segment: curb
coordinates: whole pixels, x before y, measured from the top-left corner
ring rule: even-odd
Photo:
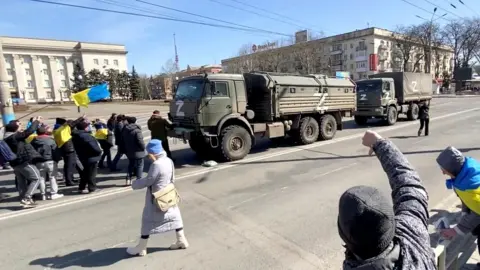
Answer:
[[[480,95],[435,95],[431,97],[435,98],[475,98],[480,97]]]

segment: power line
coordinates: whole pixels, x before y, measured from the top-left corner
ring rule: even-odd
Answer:
[[[128,15],[132,16],[148,18],[186,23],[221,28],[250,32],[259,33],[265,33],[282,36],[290,37],[293,35],[289,35],[277,32],[266,30],[257,30],[253,29],[236,27],[232,26],[195,21],[183,19],[173,18],[162,16],[155,16],[144,14],[122,11],[108,9],[91,7],[78,5],[55,2],[44,0],[25,0],[28,1],[42,3],[47,4],[77,8],[97,11],[101,11],[109,13]]]
[[[237,26],[251,29],[259,31],[264,32],[265,30],[258,28],[248,26],[231,22],[210,17],[198,14],[185,11],[157,4],[156,4],[141,0],[135,0],[138,2],[157,7],[177,12],[182,13],[193,16],[206,19],[233,25]]]
[[[222,2],[218,0],[209,0],[209,1],[238,10],[245,11],[243,12],[254,14],[263,18],[267,18],[276,21],[302,28],[305,28],[304,24],[302,27],[302,25],[273,17],[271,16],[250,10]],[[229,1],[231,1],[239,3],[243,5],[251,7],[260,10],[268,12],[267,14],[270,13],[284,18],[289,19],[289,18],[279,14],[251,5],[247,3],[242,3],[241,1],[231,0]],[[316,31],[316,29],[315,32],[321,33],[321,31]],[[308,26],[309,30],[313,30],[315,29],[310,29]]]
[[[412,6],[417,8],[418,9],[423,11],[432,15],[436,14],[435,13],[419,6],[410,2],[406,0],[399,0],[406,3]],[[449,21],[451,21],[445,18],[442,18],[444,20]]]
[[[171,18],[176,18],[174,17],[169,15],[163,14],[156,12],[151,11],[151,10],[145,8],[141,8],[137,6],[132,5],[117,1],[113,0],[92,0],[94,1],[103,3],[111,5],[123,7],[128,8],[134,10],[140,11],[148,13]]]
[[[434,3],[428,0],[423,0],[426,2],[434,6],[434,7],[438,7],[437,8],[451,14],[457,17],[461,18],[463,18],[458,15],[448,10],[443,8],[437,4]]]
[[[473,10],[476,14],[480,16],[480,13],[474,9],[470,8],[471,7],[464,2],[465,1],[459,0],[457,1],[462,4],[464,6],[470,10]]]

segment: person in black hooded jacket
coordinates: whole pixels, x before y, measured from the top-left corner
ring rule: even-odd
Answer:
[[[93,135],[88,131],[89,127],[89,123],[85,121],[81,121],[76,126],[76,130],[72,130],[72,141],[76,150],[79,159],[84,169],[80,173],[79,192],[84,193],[87,186],[89,192],[94,192],[97,190],[96,181],[97,168],[102,152],[102,151],[97,141]]]
[[[59,150],[64,161],[63,173],[66,186],[73,186],[76,184],[74,180],[74,171],[77,165],[77,158],[75,148],[73,144],[72,139],[71,139],[66,142],[63,145],[59,146]],[[54,127],[54,131],[63,125],[69,125],[72,130],[79,122],[85,121],[84,120],[85,115],[73,121],[69,120],[69,121],[63,118],[56,118],[56,122]]]
[[[36,131],[42,118],[37,116],[27,130],[21,131],[21,123],[17,120],[12,120],[5,128],[4,142],[10,147],[12,152],[16,154],[16,158],[10,161],[10,164],[13,168],[15,176],[17,180],[21,199],[21,204],[24,206],[34,206],[35,204],[32,197],[38,186],[41,180],[39,172],[35,164],[43,161],[41,156],[34,148],[31,144],[26,142],[26,139]]]
[[[116,119],[114,130],[115,145],[117,145],[117,152],[112,162],[111,171],[117,171],[117,165],[122,156],[125,154],[125,149],[123,142],[123,136],[122,132],[125,125],[125,116],[123,115],[118,115]]]
[[[372,131],[366,131],[362,144],[370,148],[370,153],[375,153],[387,175],[392,191],[391,199],[387,199],[377,188],[365,186],[354,186],[343,193],[339,201],[339,213],[337,222],[339,234],[345,244],[346,251],[343,269],[399,269],[432,270],[436,269],[435,256],[430,245],[430,238],[428,230],[428,196],[418,174],[410,164],[400,150],[390,141],[381,138],[379,134]],[[393,209],[389,201],[393,201]]]
[[[135,174],[137,180],[138,179],[142,178],[143,173],[144,161],[144,157],[146,156],[145,149],[145,145],[143,136],[141,128],[136,122],[136,117],[126,117],[127,123],[124,128],[122,134],[123,144],[129,163],[126,184],[130,185],[133,174]]]

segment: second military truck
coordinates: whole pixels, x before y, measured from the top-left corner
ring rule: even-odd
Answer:
[[[287,134],[294,137],[300,144],[311,144],[319,139],[326,140],[332,139],[338,130],[342,130],[342,116],[352,116],[355,109],[355,84],[349,79],[330,78],[323,75],[300,75],[280,74],[261,72],[251,72],[242,74],[208,74],[188,77],[180,80],[177,85],[175,98],[170,104],[170,112],[169,117],[175,128],[169,135],[189,141],[190,146],[199,156],[215,155],[215,159],[230,161],[238,160],[244,158],[250,151],[255,142],[255,135],[259,135],[269,138],[284,138]]]
[[[432,79],[430,74],[421,73],[399,72],[388,72],[386,73],[380,73],[372,75],[367,79],[356,81],[357,89],[357,109],[354,116],[355,122],[359,125],[363,125],[367,124],[368,119],[375,118],[385,119],[388,125],[392,125],[396,123],[400,113],[406,114],[409,120],[417,120],[419,112],[419,103],[426,101],[430,101],[432,97]]]

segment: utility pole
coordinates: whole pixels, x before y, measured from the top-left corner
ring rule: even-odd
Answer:
[[[433,28],[434,16],[435,16],[437,9],[437,7],[435,7],[430,21],[429,30],[429,44],[428,61],[427,60],[428,67],[428,71],[430,74],[431,75],[432,57],[432,44],[433,34],[432,36]]]
[[[9,89],[8,80],[8,75],[6,69],[6,64],[3,52],[2,42],[0,39],[0,103],[3,125],[5,126],[12,120],[16,119],[15,118],[11,96]]]

